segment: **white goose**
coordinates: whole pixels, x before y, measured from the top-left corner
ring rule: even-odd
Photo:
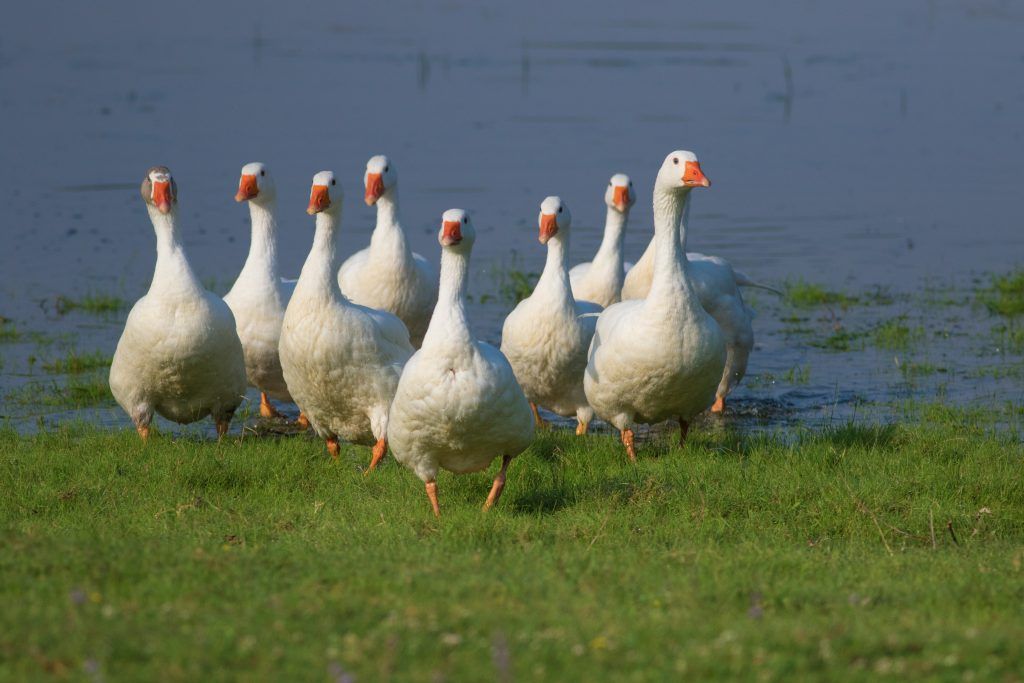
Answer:
[[[592,262],[581,263],[573,267],[569,272],[573,296],[580,300],[591,301],[605,308],[621,300],[621,293],[626,273],[632,265],[623,262],[623,243],[630,210],[636,200],[632,182],[627,174],[618,173],[612,176],[605,193],[607,212],[603,240]]]
[[[725,335],[727,359],[711,411],[718,413],[724,412],[726,398],[744,376],[754,343],[752,321],[756,314],[744,304],[740,286],[761,288],[782,295],[778,290],[752,280],[744,274],[735,270],[724,258],[691,252],[686,254],[689,266],[688,274],[703,307],[718,323]],[[647,296],[653,278],[657,239],[655,235],[635,266],[627,272],[622,292],[622,300],[641,299]],[[681,221],[686,222],[685,214]]]
[[[702,307],[688,276],[689,265],[685,257],[685,230],[680,219],[691,188],[710,186],[692,152],[676,151],[666,157],[655,181],[653,200],[657,249],[651,292],[645,299],[620,302],[606,309],[599,317],[584,380],[586,396],[598,415],[620,430],[622,441],[631,460],[635,460],[633,425],[637,423],[655,423],[677,417],[681,428],[681,444],[685,439],[690,420],[711,405],[723,370],[726,354],[724,337],[717,323]]]
[[[388,433],[395,459],[412,469],[423,482],[435,515],[440,516],[436,480],[439,468],[461,473],[478,471],[487,467],[495,457],[502,456],[502,463],[484,507],[488,509],[497,502],[503,489],[508,465],[511,459],[527,448],[532,441],[533,423],[529,406],[509,363],[498,349],[474,339],[468,325],[465,303],[470,252],[475,238],[475,231],[466,213],[458,208],[444,212],[439,240],[442,245],[440,295],[421,349],[409,360],[403,373],[392,406]]]
[[[281,416],[270,402],[268,397],[283,401],[292,400],[283,376],[278,351],[278,346],[285,309],[294,287],[294,283],[283,283],[279,275],[277,252],[276,190],[272,177],[264,164],[255,161],[242,167],[238,191],[235,197],[237,202],[248,201],[251,224],[251,245],[245,264],[231,289],[223,298],[234,314],[238,332],[245,354],[246,372],[249,384],[260,391],[260,415],[266,418]]]
[[[231,311],[222,299],[204,289],[191,269],[177,231],[177,187],[169,169],[159,165],[150,169],[142,183],[141,192],[157,237],[157,260],[149,291],[132,307],[113,358],[109,379],[111,391],[119,404],[131,417],[141,438],[147,441],[153,413],[184,425],[212,415],[219,437],[226,433],[233,413],[244,398],[246,379],[243,353]]]
[[[336,276],[336,250],[342,206],[342,193],[332,171],[321,171],[314,176],[307,213],[316,216],[316,229],[313,243],[284,316],[279,349],[284,378],[295,401],[319,436],[325,439],[331,456],[338,457],[340,437],[354,443],[374,446],[369,470],[373,470],[386,452],[389,409],[403,365],[413,351],[404,325],[395,315],[351,303],[339,291]]]
[[[547,246],[547,259],[545,267],[531,295],[519,303],[503,324],[501,349],[514,369],[516,377],[529,401],[537,424],[541,423],[537,405],[563,416],[576,415],[578,423],[576,434],[585,434],[594,414],[583,391],[583,374],[587,364],[587,353],[596,325],[596,314],[602,310],[601,306],[587,301],[576,301],[571,290],[567,270],[571,217],[568,206],[558,197],[552,196],[542,201],[539,219],[539,241]]]
[[[377,219],[370,246],[354,254],[343,263],[338,274],[338,281],[343,293],[355,303],[390,312],[399,317],[408,328],[413,345],[419,348],[437,298],[437,274],[433,267],[421,256],[411,251],[398,218],[398,200],[397,173],[393,163],[384,155],[377,155],[368,160],[364,177],[366,203],[377,207]]]

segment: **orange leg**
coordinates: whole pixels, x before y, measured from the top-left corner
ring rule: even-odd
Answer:
[[[385,455],[387,450],[387,439],[383,437],[377,441],[372,450],[372,458],[368,469],[364,472],[365,476],[374,470]]]
[[[530,406],[534,416],[535,422],[535,427],[539,429],[547,426],[547,424],[541,416],[539,412],[538,407],[534,402],[530,402]]]
[[[147,443],[149,438],[150,433],[150,429],[149,425],[136,425],[137,432],[142,439],[143,443]]]
[[[230,418],[226,419],[218,420],[216,422],[216,429],[218,436],[218,440],[220,440],[227,434],[230,424]]]
[[[487,499],[483,507],[484,511],[491,509],[498,501],[502,493],[505,484],[507,468],[512,458],[507,455],[503,457],[501,467],[493,482],[491,490]]]
[[[586,434],[588,430],[589,424],[590,423],[586,422],[579,421],[575,432],[577,436],[581,436]]]
[[[626,449],[630,462],[636,462],[636,455],[634,434],[631,429],[626,429],[621,431],[621,440]]]
[[[715,402],[711,408],[711,412],[720,414],[724,413],[725,407],[725,398],[722,396],[717,396]]]
[[[300,413],[295,423],[302,428],[308,430],[311,426],[309,421],[305,414],[300,412]]]
[[[437,486],[436,481],[430,481],[425,483],[426,492],[431,504],[435,517],[440,519],[440,512],[437,494]]]
[[[689,428],[689,423],[681,418],[679,419],[680,429],[680,447],[684,447],[685,445],[688,432]]]
[[[339,458],[340,449],[340,445],[337,437],[326,437],[326,443],[327,449],[331,456],[335,459]]]
[[[260,392],[260,416],[267,419],[282,417],[281,413],[271,404],[267,395],[266,392]]]

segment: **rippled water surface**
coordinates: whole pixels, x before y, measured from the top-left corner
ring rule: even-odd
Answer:
[[[70,352],[112,354],[127,309],[107,315],[63,310],[58,298],[107,293],[132,302],[145,292],[154,262],[154,237],[136,188],[146,168],[159,163],[172,167],[179,185],[184,238],[195,270],[215,290],[224,293],[243,263],[248,245],[248,212],[232,200],[242,163],[263,160],[277,176],[284,274],[297,274],[312,238],[312,221],[303,211],[314,171],[335,169],[348,193],[343,228],[346,255],[367,244],[374,213],[360,201],[362,168],[370,155],[387,152],[399,169],[402,218],[415,250],[437,261],[436,231],[442,211],[455,206],[472,210],[479,234],[474,255],[473,318],[479,336],[495,343],[511,301],[502,294],[514,272],[539,272],[545,254],[535,238],[538,203],[547,194],[560,194],[574,209],[573,261],[589,260],[601,238],[604,187],[613,172],[629,172],[640,191],[626,240],[627,259],[637,259],[651,236],[650,183],[665,152],[693,148],[714,185],[694,197],[689,228],[692,249],[725,256],[746,273],[777,286],[804,280],[859,300],[799,308],[763,292],[754,293],[758,346],[725,424],[768,426],[845,419],[862,411],[892,416],[901,402],[943,400],[992,407],[1021,405],[1021,348],[1006,341],[1005,324],[975,303],[974,289],[1024,261],[1020,196],[1024,165],[1024,8],[1004,2],[819,3],[803,0],[771,3],[510,3],[489,7],[474,3],[282,3],[232,2],[163,7],[145,3],[40,4],[7,8],[0,32],[0,216],[2,233],[0,315],[10,320],[0,341],[0,413],[21,430],[75,417],[124,426],[128,419],[106,403],[76,409],[44,397],[76,379],[43,367]]]

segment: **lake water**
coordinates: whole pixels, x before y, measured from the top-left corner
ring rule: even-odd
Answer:
[[[560,194],[574,209],[573,261],[589,260],[602,236],[604,186],[615,171],[632,175],[639,195],[626,240],[627,258],[636,259],[651,236],[650,182],[666,152],[679,148],[696,150],[714,187],[693,195],[690,248],[720,255],[757,279],[777,284],[802,279],[852,293],[879,288],[896,296],[880,306],[794,311],[765,294],[756,293],[758,347],[730,418],[738,424],[769,425],[848,418],[868,406],[912,399],[1021,404],[1021,376],[988,371],[994,367],[1020,367],[1021,356],[992,341],[996,322],[969,302],[978,279],[1023,263],[1024,243],[1019,197],[1024,165],[1024,8],[1010,2],[864,2],[845,5],[801,0],[769,3],[577,2],[562,3],[309,3],[229,2],[161,6],[126,2],[15,5],[6,9],[0,33],[0,231],[0,313],[25,333],[0,345],[0,414],[26,430],[75,417],[127,426],[119,410],[48,408],[25,400],[25,389],[64,381],[41,370],[41,362],[68,349],[113,351],[126,312],[106,318],[55,311],[55,298],[103,291],[133,301],[145,292],[154,262],[154,236],[136,188],[148,166],[170,165],[178,182],[184,239],[196,273],[223,293],[245,261],[249,212],[232,200],[243,163],[264,160],[277,178],[284,273],[297,274],[312,238],[312,220],[303,213],[313,172],[333,168],[348,192],[344,224],[346,255],[367,244],[375,214],[360,202],[362,169],[369,155],[387,153],[399,169],[403,221],[415,250],[437,262],[436,233],[442,211],[456,206],[472,211],[477,228],[473,313],[478,335],[495,343],[510,302],[486,297],[508,268],[539,272],[545,255],[535,236],[538,204],[545,195]],[[817,348],[813,341],[840,328],[865,330],[896,315],[923,335],[914,350],[881,348],[864,341],[845,354]],[[929,308],[915,295],[929,288],[956,291],[956,305]],[[907,374],[907,362],[933,371]]]

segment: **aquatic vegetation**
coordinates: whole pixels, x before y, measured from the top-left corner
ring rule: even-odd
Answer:
[[[851,331],[844,328],[840,328],[828,336],[823,338],[811,340],[809,343],[810,346],[831,351],[849,351],[855,348],[863,349],[864,345],[864,332],[859,332]]]
[[[61,295],[56,298],[55,306],[58,313],[63,315],[75,310],[93,314],[109,314],[119,312],[127,306],[125,300],[117,296],[99,293],[88,293],[80,298],[75,299]]]
[[[0,343],[11,343],[19,341],[21,339],[22,335],[13,322],[7,319],[2,319],[0,322]]]
[[[857,303],[857,297],[825,289],[823,286],[806,281],[802,279],[787,281],[783,286],[786,302],[790,305],[797,308],[806,308],[824,305],[832,305],[847,306]]]
[[[79,409],[97,406],[114,402],[106,373],[100,373],[82,377],[74,377],[62,385],[56,382],[32,382],[10,392],[5,396],[6,400],[18,405],[27,406],[53,407],[71,409]]]
[[[31,437],[0,430],[1,546],[8,550],[0,567],[0,632],[19,636],[2,665],[10,680],[37,680],[44,665],[61,661],[73,673],[92,660],[113,679],[212,678],[227,670],[240,679],[303,679],[312,666],[358,680],[430,680],[430,672],[443,671],[450,680],[626,680],[642,666],[648,680],[757,678],[785,678],[797,670],[822,678],[848,679],[852,661],[868,679],[880,665],[960,680],[970,670],[1000,680],[1016,676],[1024,628],[1014,596],[1020,582],[1022,505],[1017,479],[1024,455],[1020,442],[984,428],[985,412],[967,415],[942,406],[922,408],[925,422],[884,426],[851,425],[808,433],[797,440],[694,430],[684,450],[668,438],[657,441],[665,456],[628,464],[615,437],[546,433],[511,466],[502,504],[486,515],[478,509],[495,470],[459,477],[442,473],[444,521],[433,521],[416,478],[389,460],[370,478],[358,471],[367,449],[352,446],[334,463],[309,438],[228,438],[223,443],[156,436],[143,448],[131,429],[112,433],[77,426]],[[89,637],[67,637],[69,622],[87,625]],[[386,560],[388,578],[373,570]]]
[[[919,377],[932,375],[938,373],[945,373],[949,370],[944,367],[934,365],[928,362],[908,361],[910,362],[899,362],[898,367],[903,376],[908,379]]]
[[[783,379],[788,383],[794,385],[805,385],[809,383],[810,379],[810,366],[796,366],[784,372]]]
[[[48,372],[56,374],[76,374],[109,367],[112,361],[112,357],[99,351],[81,354],[72,349],[63,357],[42,363],[42,368]]]
[[[876,326],[872,332],[872,338],[875,345],[880,348],[892,350],[905,350],[925,338],[925,332],[922,326],[909,326],[906,322],[906,316],[899,316]]]
[[[540,276],[537,272],[523,270],[520,266],[520,258],[516,252],[512,252],[508,259],[492,265],[486,271],[492,282],[498,299],[506,303],[515,304],[528,297],[532,292]],[[480,297],[480,303],[485,303],[491,299],[491,295],[485,294]]]
[[[980,288],[976,291],[976,299],[981,304],[992,314],[1012,318],[1024,314],[1024,268],[1019,268],[1007,274],[993,275],[988,286]]]
[[[1024,327],[999,325],[992,328],[992,334],[999,349],[1005,351],[1018,354],[1024,352]]]

